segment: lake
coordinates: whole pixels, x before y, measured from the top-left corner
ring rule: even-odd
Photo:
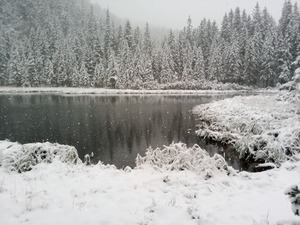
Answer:
[[[93,152],[94,156],[92,160],[95,164],[100,160],[105,164],[113,164],[120,168],[127,166],[134,167],[137,154],[144,155],[146,150],[150,145],[154,148],[180,141],[192,146],[196,143],[205,148],[212,154],[216,152],[224,154],[221,146],[212,145],[198,139],[195,134],[195,119],[191,112],[192,108],[197,105],[234,96],[235,95],[221,95],[199,96],[186,95],[176,96],[148,95],[135,96],[129,95],[112,96],[90,95],[74,95],[38,94],[2,94],[0,98],[0,140],[8,139],[22,143],[43,142],[47,141],[75,146],[81,159],[87,154]],[[239,161],[236,155],[229,154],[224,157],[234,168],[239,169]]]

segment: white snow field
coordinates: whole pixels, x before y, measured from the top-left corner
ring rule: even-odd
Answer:
[[[240,96],[211,103],[200,105],[194,108],[193,113],[198,115],[198,129],[197,133],[200,137],[209,138],[215,141],[229,143],[233,144],[240,153],[241,158],[253,157],[255,159],[264,162],[274,163],[278,165],[294,155],[300,152],[300,91],[296,90],[291,92],[283,91],[278,94],[269,95],[247,96]]]
[[[260,173],[236,172],[225,163],[224,159],[220,156],[209,157],[207,153],[197,146],[188,149],[183,143],[173,144],[162,149],[149,149],[145,157],[137,157],[137,167],[133,169],[127,167],[123,170],[101,164],[87,166],[79,160],[75,161],[73,157],[66,157],[62,154],[56,154],[63,149],[73,153],[73,147],[48,143],[23,145],[6,141],[0,141],[1,164],[0,171],[0,224],[7,225],[23,224],[38,225],[42,224],[47,225],[57,224],[72,225],[92,224],[109,225],[147,225],[177,225],[199,224],[206,225],[230,225],[234,224],[243,225],[264,225],[279,224],[283,225],[300,224],[300,217],[294,216],[288,196],[284,195],[284,191],[293,184],[300,183],[300,162],[284,162],[281,167]],[[29,172],[17,173],[10,165],[14,165],[27,155],[30,159],[33,153],[40,160]],[[46,152],[47,157],[38,157],[37,148],[42,154]],[[42,159],[51,158],[51,163]],[[6,158],[11,160],[4,165]]]

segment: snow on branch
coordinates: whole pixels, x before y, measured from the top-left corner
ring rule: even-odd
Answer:
[[[151,147],[147,149],[145,157],[137,156],[136,160],[136,164],[138,167],[144,165],[150,165],[156,167],[162,168],[168,170],[175,170],[179,171],[184,170],[189,170],[194,171],[200,174],[205,174],[205,178],[207,179],[213,176],[213,173],[218,171],[225,172],[229,175],[230,174],[235,174],[234,170],[230,167],[229,167],[224,158],[220,155],[216,154],[211,158],[208,153],[197,145],[192,146],[194,147],[189,148],[183,143],[172,143],[170,146],[164,146],[161,150],[160,148],[152,149]]]

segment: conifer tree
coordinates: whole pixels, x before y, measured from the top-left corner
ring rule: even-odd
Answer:
[[[22,86],[22,75],[24,78],[22,71],[25,71],[24,62],[24,56],[22,50],[22,46],[18,46],[16,45],[12,47],[12,50],[10,54],[10,58],[8,62],[8,69],[9,79],[8,83],[14,85],[18,86]]]
[[[199,46],[194,52],[193,65],[193,79],[200,81],[204,81],[205,79],[205,67],[203,55],[201,46],[200,48]]]
[[[213,42],[210,54],[208,69],[208,79],[210,80],[221,81],[223,75],[222,75],[224,71],[223,66],[224,66],[223,59],[223,55],[225,42],[222,38],[219,42],[216,40]]]
[[[171,30],[161,43],[153,40],[148,22],[142,31],[138,28],[132,29],[130,21],[123,23],[115,19],[108,10],[103,10],[85,1],[79,0],[65,1],[61,0],[37,1],[27,0],[22,2],[2,0],[0,10],[0,85],[33,86],[84,86],[107,87],[111,85],[109,77],[117,77],[116,85],[121,88],[143,88],[158,83],[170,83],[178,81],[184,87],[184,82],[194,80],[205,82],[206,79],[264,87],[269,86],[275,86],[278,81],[282,83],[290,81],[295,69],[292,64],[300,53],[300,15],[297,3],[293,3],[289,0],[285,1],[278,26],[266,8],[262,10],[257,3],[250,16],[243,9],[237,8],[225,14],[219,30],[216,22],[204,18],[197,27],[193,28],[190,16],[186,25],[176,36]]]
[[[108,62],[110,50],[111,42],[111,24],[109,10],[107,10],[106,15],[105,26],[104,43],[104,57],[105,62],[104,64],[106,69],[108,66]]]
[[[153,44],[151,38],[150,30],[149,25],[147,22],[146,25],[144,33],[144,40],[143,44],[144,48],[144,52],[147,56],[152,57],[153,49]]]
[[[160,79],[161,83],[165,84],[174,82],[175,80],[176,82],[175,72],[174,74],[173,67],[171,57],[170,58],[171,53],[166,50],[168,49],[164,49],[164,51],[162,54],[162,59],[161,72]]]
[[[130,20],[127,20],[125,25],[124,32],[124,38],[127,42],[129,49],[131,49],[132,51],[133,47],[133,38],[131,25],[129,21]]]
[[[224,41],[229,42],[231,38],[231,30],[229,19],[227,14],[226,12],[224,17],[223,17],[221,29],[221,39],[222,37]]]

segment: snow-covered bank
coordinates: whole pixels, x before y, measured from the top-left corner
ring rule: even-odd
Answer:
[[[240,96],[198,106],[193,111],[196,115],[200,115],[198,123],[199,129],[197,133],[200,137],[209,138],[218,142],[232,143],[240,153],[241,158],[250,158],[263,162],[271,162],[280,163],[284,161],[289,157],[300,152],[300,111],[299,90],[291,92],[283,92],[277,95],[266,95],[250,96],[244,97]]]
[[[10,172],[0,166],[0,218],[1,224],[30,224],[34,225],[43,224],[47,225],[54,224],[106,224],[119,225],[146,224],[150,225],[171,224],[196,224],[209,225],[230,224],[249,225],[258,224],[262,225],[283,224],[300,224],[300,218],[293,215],[288,197],[284,195],[285,189],[291,185],[300,182],[300,162],[285,162],[280,169],[275,169],[256,174],[244,172],[228,176],[225,172],[213,170],[214,176],[208,177],[203,173],[187,169],[181,170],[175,167],[159,166],[166,161],[152,151],[144,159],[140,166],[134,169],[126,168],[120,171],[113,166],[105,166],[101,164],[90,166],[82,164],[67,164],[55,159],[51,164],[41,163],[34,166],[32,170],[24,173]],[[197,152],[200,154],[200,149],[184,149],[184,145],[176,144],[164,150],[163,156],[175,155],[175,159],[188,159],[187,153]],[[183,154],[178,155],[176,150],[183,147]],[[167,162],[178,166],[181,161]],[[205,162],[209,158],[201,154]],[[2,142],[3,151],[5,142]]]
[[[190,94],[197,95],[216,94],[237,93],[245,93],[252,92],[252,89],[246,90],[189,90],[143,90],[121,89],[115,89],[93,88],[80,88],[58,87],[0,87],[0,93],[4,94],[19,93],[19,94],[26,93],[44,93],[63,94],[67,95],[68,94],[88,94],[109,95],[113,95],[126,94],[130,95],[145,94],[155,94],[176,95],[186,95]],[[268,92],[276,92],[276,90],[268,90]]]

